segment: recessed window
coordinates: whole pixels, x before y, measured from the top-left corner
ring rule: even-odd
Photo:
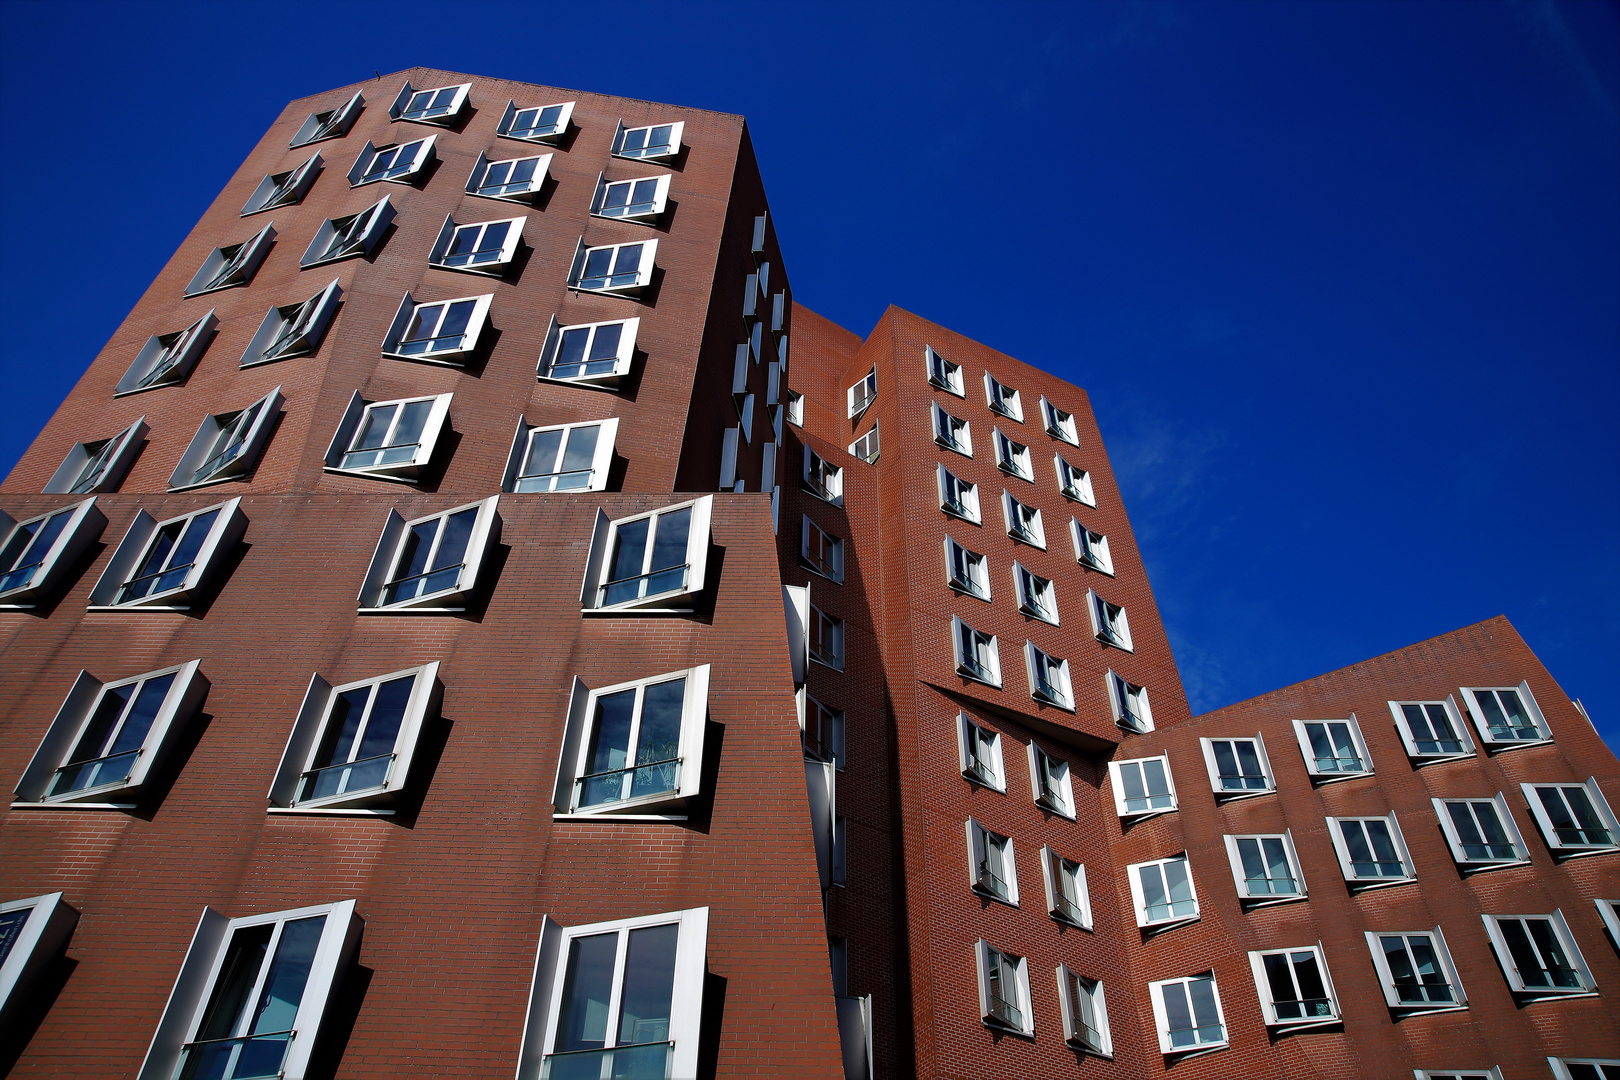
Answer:
[[[1224,839],[1239,899],[1249,908],[1306,898],[1306,890],[1290,831],[1280,834],[1239,836],[1227,835]]]
[[[114,395],[119,396],[162,386],[174,385],[183,381],[212,338],[218,323],[213,309],[181,331],[150,337],[115,388]]]
[[[1594,777],[1584,783],[1536,784],[1525,783],[1520,786],[1549,849],[1559,858],[1620,850],[1620,827]]]
[[[787,389],[784,394],[787,422],[792,425],[803,427],[804,395],[791,389]]]
[[[491,160],[481,152],[465,186],[466,193],[481,197],[531,203],[539,201],[544,192],[553,155],[547,154],[523,158]]]
[[[1555,1080],[1620,1080],[1620,1058],[1602,1059],[1554,1058],[1549,1056],[1548,1063],[1552,1069]],[[1496,1070],[1494,1075],[1485,1080],[1501,1080],[1500,1071]]]
[[[1027,746],[1033,795],[1037,806],[1072,819],[1075,815],[1070,769],[1067,762],[1046,752],[1032,740]]]
[[[1126,612],[1122,606],[1108,602],[1093,591],[1088,590],[1088,607],[1091,617],[1094,636],[1103,643],[1128,652],[1134,650]]]
[[[628,128],[620,121],[613,140],[611,152],[613,156],[645,160],[666,160],[674,158],[680,154],[684,122]]]
[[[1169,858],[1128,866],[1127,872],[1135,907],[1137,924],[1141,928],[1163,929],[1195,921],[1199,918],[1199,908],[1186,856],[1181,854]]]
[[[389,110],[390,119],[447,126],[455,122],[467,104],[471,83],[430,89],[415,89],[407,81]]]
[[[629,372],[636,347],[639,318],[607,322],[562,326],[553,315],[547,334],[538,367],[538,378],[546,380],[616,388]]]
[[[1002,471],[1019,478],[1034,483],[1033,467],[1028,447],[1009,438],[997,429],[993,427],[993,444],[995,448],[997,465]]]
[[[669,174],[660,176],[618,181],[610,181],[600,174],[591,205],[591,214],[600,217],[655,224],[665,210],[671,178]]]
[[[1109,767],[1117,813],[1123,819],[1132,820],[1174,811],[1178,808],[1176,795],[1167,757],[1162,755],[1157,757],[1110,762]]]
[[[357,256],[369,256],[395,217],[395,210],[389,197],[385,197],[362,212],[325,221],[317,232],[300,260],[300,267],[305,269]]]
[[[1014,906],[1019,902],[1012,840],[988,829],[970,817],[967,822],[967,836],[970,866],[970,883],[975,892]]]
[[[581,599],[585,611],[627,613],[639,610],[658,612],[689,610],[705,586],[713,497],[706,496],[611,522],[603,511],[598,511]]]
[[[299,204],[323,166],[321,156],[317,153],[303,163],[290,171],[265,176],[241,210],[243,217],[269,209]]]
[[[296,147],[346,135],[364,106],[364,98],[359,92],[336,108],[311,114],[300,127],[288,145]]]
[[[1526,682],[1522,682],[1518,687],[1483,687],[1462,689],[1464,700],[1482,741],[1490,751],[1551,741],[1552,734]]]
[[[521,415],[501,487],[503,491],[520,492],[600,491],[606,487],[613,458],[618,418],[587,423],[533,428]]]
[[[1418,765],[1434,760],[1448,760],[1473,756],[1474,748],[1454,698],[1449,697],[1444,701],[1429,701],[1389,702],[1391,711],[1409,757]]]
[[[1005,775],[999,734],[970,720],[965,713],[959,713],[956,719],[960,770],[963,776],[973,782],[997,791],[1005,791]]]
[[[409,521],[391,509],[362,586],[358,601],[361,612],[426,613],[463,611],[477,583],[478,573],[500,533],[500,521],[497,510],[499,495],[485,500]]]
[[[437,662],[333,687],[318,674],[313,674],[270,792],[271,811],[346,810],[390,816],[407,783],[418,737],[423,725],[437,716],[442,690],[437,678]]]
[[[1013,567],[1015,587],[1020,612],[1053,625],[1059,625],[1059,618],[1053,582],[1034,573],[1015,560]]]
[[[383,343],[382,351],[385,356],[462,365],[477,346],[480,335],[486,323],[493,294],[442,301],[418,302],[406,292]]]
[[[837,769],[842,770],[845,766],[844,747],[845,715],[842,710],[833,709],[813,698],[803,695],[803,707],[801,719],[801,734],[805,755],[816,760],[835,764]]]
[[[435,155],[436,135],[409,142],[376,146],[368,140],[347,175],[351,188],[382,181],[412,184],[425,174]]]
[[[658,240],[650,240],[633,243],[592,247],[587,247],[582,238],[579,242],[567,286],[578,291],[638,297],[651,281]]]
[[[32,609],[41,600],[57,591],[86,548],[98,539],[106,524],[106,518],[91,499],[15,523],[11,517],[0,510],[0,609]]]
[[[877,392],[876,371],[875,366],[870,373],[846,390],[848,413],[849,418],[858,418],[875,400]]]
[[[958,617],[953,617],[953,643],[956,672],[966,678],[999,688],[1002,682],[997,641],[995,636],[978,631],[969,626]]]
[[[226,555],[242,537],[248,523],[238,498],[159,523],[144,510],[139,511],[89,596],[89,610],[148,611],[188,611]]]
[[[1046,541],[1041,513],[1038,508],[1020,501],[1004,490],[1002,496],[1002,505],[1007,535],[1017,541],[1042,550],[1046,549]]]
[[[1513,992],[1528,1000],[1595,994],[1598,989],[1560,910],[1556,909],[1550,914],[1520,915],[1481,915],[1502,969]]]
[[[428,261],[430,266],[500,277],[510,269],[522,239],[522,231],[526,218],[517,218],[458,225],[448,214],[437,239],[429,254]]]
[[[848,450],[851,455],[869,464],[873,464],[877,461],[880,451],[879,426],[875,422],[873,428],[850,444]]]
[[[836,670],[844,670],[844,619],[832,617],[812,605],[810,612],[807,647],[811,659]]]
[[[960,397],[965,397],[961,366],[942,357],[930,346],[925,346],[924,351],[928,381],[938,388],[943,389]]]
[[[1069,463],[1060,455],[1054,455],[1060,493],[1066,498],[1094,508],[1096,503],[1090,475],[1087,471]]]
[[[1093,925],[1085,868],[1082,864],[1065,858],[1048,847],[1042,847],[1041,854],[1048,912],[1055,920],[1090,930]]]
[[[325,471],[354,473],[381,479],[414,482],[431,459],[436,443],[446,424],[452,394],[391,401],[367,402],[355,391],[325,456]]]
[[[1031,1007],[1027,963],[1024,958],[997,949],[981,939],[976,944],[980,1014],[985,1026],[1031,1036],[1034,1029]]]
[[[1072,445],[1079,446],[1076,424],[1072,414],[1056,407],[1043,397],[1040,401],[1044,426],[1048,434]]]
[[[1112,576],[1114,570],[1107,538],[1102,534],[1090,530],[1073,518],[1070,518],[1070,531],[1076,559],[1081,565]]]
[[[53,805],[97,808],[111,806],[128,809],[137,804],[147,780],[166,758],[179,734],[192,721],[208,691],[210,681],[198,671],[200,661],[195,661],[105,683],[81,671],[17,785],[15,805]]]
[[[271,247],[277,235],[272,223],[267,225],[262,230],[242,242],[215,249],[209,254],[185,288],[184,295],[190,297],[249,283]]]
[[[803,489],[816,497],[834,505],[842,505],[843,468],[831,463],[807,446],[802,447],[802,479]]]
[[[984,377],[987,405],[994,412],[1020,423],[1024,421],[1018,391],[997,380],[987,370]]]
[[[1432,931],[1412,932],[1387,931],[1364,933],[1389,1008],[1406,1014],[1457,1010],[1466,1007],[1466,998],[1440,927],[1436,926]]]
[[[316,294],[299,303],[272,308],[268,311],[241,358],[240,366],[244,368],[263,363],[309,355],[316,351],[342,297],[339,279],[335,278]]]
[[[992,598],[986,557],[980,554],[969,550],[947,536],[944,540],[944,546],[948,585],[953,589],[986,601]]]
[[[1371,775],[1374,769],[1353,713],[1347,720],[1292,720],[1308,773],[1319,782]]]
[[[1212,973],[1208,972],[1197,976],[1148,983],[1161,1051],[1167,1055],[1177,1055],[1225,1047],[1227,1040],[1216,984]]]
[[[1503,794],[1488,798],[1456,798],[1432,800],[1438,820],[1459,868],[1465,872],[1529,863],[1528,849],[1513,819]]]
[[[535,107],[519,108],[514,101],[509,101],[497,128],[497,134],[502,137],[539,143],[554,144],[562,140],[568,129],[575,102],[568,102]]]
[[[700,792],[710,666],[693,668],[593,690],[576,676],[554,802],[557,815],[649,814],[684,819],[688,801]]]
[[[977,484],[965,481],[949,471],[943,464],[939,464],[936,471],[941,509],[946,513],[975,524],[983,523]]]
[[[1032,699],[1070,711],[1075,710],[1067,660],[1055,657],[1036,646],[1032,642],[1026,641],[1024,652]]]
[[[169,491],[178,491],[245,477],[253,468],[268,439],[272,427],[280,412],[283,399],[279,385],[267,395],[241,410],[206,416],[169,480]]]
[[[968,422],[948,413],[936,403],[930,403],[934,442],[941,446],[970,458],[973,456],[971,433]]]
[[[1072,972],[1063,964],[1056,969],[1065,1040],[1069,1045],[1088,1053],[1112,1058],[1112,1047],[1103,987],[1100,981],[1083,977]]]
[[[1258,734],[1252,738],[1202,738],[1200,742],[1213,788],[1219,802],[1267,793],[1275,790],[1275,781],[1265,750],[1262,736]]]
[[[1329,833],[1340,862],[1343,876],[1353,890],[1402,884],[1415,879],[1415,870],[1393,812],[1387,817],[1357,818],[1353,817],[1327,818]]]
[[[843,540],[827,532],[806,515],[802,518],[801,541],[801,560],[811,571],[834,582],[843,583]]]
[[[1340,1020],[1340,1010],[1320,945],[1297,948],[1248,952],[1267,1028],[1280,1032],[1336,1023]]]
[[[1125,730],[1137,733],[1144,733],[1155,729],[1148,694],[1145,687],[1132,683],[1111,670],[1104,676],[1116,725]]]
[[[59,891],[0,904],[0,1016],[10,1020],[37,991],[42,978],[64,949],[79,920],[79,912],[63,901],[63,893]]]

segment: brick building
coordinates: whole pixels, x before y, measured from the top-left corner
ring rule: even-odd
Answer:
[[[863,339],[796,305],[741,117],[416,68],[289,104],[0,488],[0,759],[15,790],[0,831],[0,1069],[55,1077],[444,1076],[1216,1076],[1620,1077],[1620,827],[1604,798],[1620,790],[1620,764],[1502,618],[1203,716],[1192,717],[1087,397],[1059,379],[896,308]]]

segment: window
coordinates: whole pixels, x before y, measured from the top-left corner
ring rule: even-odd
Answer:
[[[562,140],[569,127],[574,101],[537,107],[518,108],[514,100],[509,102],[497,128],[497,134],[502,137],[540,143],[554,144]]]
[[[287,172],[265,176],[241,210],[243,217],[269,209],[298,204],[307,192],[322,167],[322,156],[318,152],[301,165]]]
[[[202,317],[181,331],[163,335],[153,335],[137,354],[131,365],[115,387],[114,396],[120,396],[162,386],[174,385],[183,381],[210,341],[218,324],[212,308]]]
[[[105,683],[81,670],[15,789],[16,804],[130,809],[140,800],[145,782],[166,758],[180,732],[192,721],[209,689],[209,680],[198,671],[200,660]]]
[[[1005,775],[999,734],[977,724],[968,718],[965,712],[959,712],[956,722],[957,726],[960,770],[964,777],[973,782],[997,791],[1005,792]]]
[[[849,418],[858,418],[874,402],[877,393],[876,372],[875,366],[870,373],[846,390],[848,413]]]
[[[1417,1080],[1502,1080],[1499,1068],[1493,1067],[1483,1070],[1413,1070],[1414,1076]]]
[[[1292,721],[1308,773],[1319,783],[1368,775],[1374,771],[1356,719],[1353,713],[1347,720],[1309,721],[1296,719]]]
[[[179,1076],[190,1078],[304,1077],[333,991],[354,962],[363,925],[352,899],[340,902],[230,920],[212,908],[205,908],[140,1071],[140,1077]]]
[[[341,137],[347,134],[364,106],[363,94],[357,93],[335,109],[311,114],[294,135],[289,145],[295,148],[327,139]]]
[[[1365,937],[1389,1008],[1408,1014],[1455,1010],[1466,1007],[1466,998],[1440,927],[1436,926],[1431,932],[1366,932]]]
[[[1040,509],[1021,502],[1004,489],[1002,496],[1002,503],[1007,535],[1019,542],[1044,550],[1047,544]]]
[[[362,212],[324,221],[300,260],[300,267],[305,269],[357,256],[369,256],[395,217],[395,209],[387,196]]]
[[[998,688],[1002,685],[998,644],[994,635],[985,634],[970,627],[958,617],[953,617],[953,642],[956,670],[963,677]]]
[[[1048,847],[1043,847],[1041,853],[1047,908],[1053,919],[1089,930],[1093,925],[1085,869],[1083,865],[1063,857]]]
[[[1200,916],[1186,855],[1180,854],[1170,858],[1129,866],[1127,872],[1136,912],[1137,926],[1144,928],[1168,928],[1197,920]]]
[[[1050,403],[1043,396],[1040,400],[1044,425],[1047,432],[1054,437],[1075,446],[1079,445],[1077,431],[1073,415],[1058,408]]]
[[[982,523],[977,484],[964,481],[947,470],[943,464],[936,466],[941,509],[946,513],[975,524]]]
[[[801,718],[801,734],[805,755],[818,761],[834,763],[840,771],[845,767],[844,748],[845,714],[842,710],[832,709],[813,698],[803,695],[803,708]]]
[[[1107,538],[1102,534],[1091,531],[1071,516],[1070,523],[1070,531],[1076,559],[1080,565],[1113,576],[1114,570]]]
[[[1597,898],[1594,902],[1613,943],[1620,951],[1620,899],[1609,899]]]
[[[1521,784],[1521,788],[1549,849],[1558,858],[1620,850],[1620,827],[1594,777],[1582,784]]]
[[[1321,948],[1319,945],[1279,950],[1252,951],[1248,954],[1267,1027],[1284,1031],[1335,1023],[1340,1019],[1340,1010]]]
[[[1031,697],[1035,700],[1047,703],[1068,711],[1074,711],[1073,697],[1067,661],[1047,653],[1027,640],[1024,649]]]
[[[991,589],[985,556],[969,550],[947,536],[944,540],[944,546],[948,585],[953,589],[986,601],[991,600]]]
[[[1555,1080],[1620,1080],[1620,1059],[1581,1059],[1548,1057],[1548,1063],[1552,1069]],[[1499,1074],[1487,1080],[1501,1080]]]
[[[792,425],[802,427],[803,423],[804,395],[791,389],[787,389],[784,393],[787,422]]]
[[[970,428],[968,422],[960,419],[945,411],[936,403],[930,403],[934,441],[944,447],[970,458],[973,456]]]
[[[211,578],[223,556],[233,549],[245,531],[248,523],[238,498],[159,523],[144,510],[138,512],[89,596],[90,611],[188,611]]]
[[[826,532],[806,515],[802,519],[801,542],[801,560],[811,571],[834,582],[843,583],[843,540]]]
[[[1109,767],[1117,813],[1123,819],[1133,820],[1173,811],[1179,808],[1167,757],[1162,755],[1157,757],[1110,762]]]
[[[645,160],[662,160],[671,159],[680,154],[684,122],[633,128],[628,128],[620,121],[612,145],[612,156]]]
[[[1103,643],[1128,652],[1134,651],[1126,613],[1122,606],[1110,603],[1093,591],[1088,590],[1088,609],[1091,615],[1094,636]]]
[[[1219,802],[1267,793],[1275,790],[1275,783],[1261,734],[1251,738],[1204,738],[1200,741],[1213,789]]]
[[[522,231],[526,218],[517,218],[459,225],[448,214],[428,258],[429,266],[499,277],[510,270],[522,239]]]
[[[465,186],[466,193],[481,197],[531,203],[539,202],[544,192],[549,175],[549,168],[553,155],[547,154],[526,158],[491,160],[481,152]]]
[[[1025,1035],[1033,1035],[1034,1030],[1026,959],[998,950],[981,939],[976,944],[980,1014],[984,1025]]]
[[[878,458],[880,450],[879,433],[879,426],[875,423],[872,429],[849,445],[849,452],[855,457],[870,464],[875,463]]]
[[[1222,1048],[1228,1044],[1216,985],[1212,971],[1190,977],[1149,983],[1149,990],[1162,1053],[1168,1055]]]
[[[517,1080],[584,1077],[697,1076],[709,908],[694,909],[566,928],[549,917],[543,918]]]
[[[475,349],[486,322],[493,294],[451,300],[419,303],[407,292],[383,341],[382,355],[403,359],[415,359],[461,366]]]
[[[445,126],[452,126],[466,106],[471,84],[417,90],[407,82],[388,111],[392,121],[401,120]]]
[[[1035,574],[1016,560],[1013,565],[1015,586],[1019,609],[1023,613],[1053,625],[1060,625],[1055,594],[1055,587],[1052,581]]]
[[[629,372],[636,346],[639,318],[608,322],[561,326],[553,315],[537,369],[539,379],[616,388]]]
[[[1249,908],[1306,898],[1306,891],[1290,830],[1282,834],[1241,836],[1226,835],[1224,839],[1239,899]]]
[[[992,832],[970,817],[966,826],[969,858],[970,884],[974,891],[1013,906],[1019,903],[1012,841],[1008,837]]]
[[[313,354],[318,348],[328,325],[343,295],[339,280],[335,278],[315,295],[300,303],[269,309],[241,358],[240,366],[244,368],[263,363]]]
[[[434,160],[436,135],[405,143],[377,146],[368,140],[347,175],[351,188],[381,181],[411,184],[426,173],[428,165]]]
[[[626,613],[635,610],[659,613],[689,609],[704,587],[708,557],[713,498],[706,496],[612,522],[598,509],[581,599],[582,608],[587,611]]]
[[[1143,733],[1154,730],[1153,718],[1146,688],[1132,683],[1111,670],[1105,676],[1116,725],[1130,732]]]
[[[64,949],[78,921],[79,913],[63,901],[63,892],[56,892],[0,904],[0,1015],[9,1025],[13,1016],[21,1012],[34,993],[41,977]]]
[[[357,600],[361,612],[427,613],[464,611],[477,582],[479,570],[499,536],[498,496],[407,522],[397,510],[390,510]]]
[[[530,426],[521,415],[503,478],[502,491],[514,492],[601,491],[606,487],[613,458],[618,418],[587,423],[541,428]]]
[[[184,295],[189,297],[249,283],[267,254],[277,235],[272,223],[242,242],[215,249],[206,257],[197,272],[184,289]]]
[[[318,674],[312,676],[270,791],[270,812],[328,810],[362,811],[390,816],[406,785],[418,737],[424,724],[436,718],[442,694],[437,662],[334,687]]]
[[[836,670],[844,670],[844,620],[830,616],[811,605],[809,622],[808,651],[811,659]]]
[[[169,481],[169,490],[173,492],[225,481],[244,478],[252,469],[263,449],[281,409],[283,399],[279,385],[267,395],[243,409],[205,417],[192,441],[178,463]]]
[[[1401,884],[1415,879],[1415,870],[1393,813],[1387,817],[1353,818],[1326,818],[1331,839],[1340,862],[1344,879],[1351,884],[1353,890]]]
[[[142,445],[148,429],[143,417],[111,438],[75,444],[65,457],[62,464],[42,489],[45,493],[82,494],[115,490]]]
[[[1096,502],[1090,476],[1088,472],[1070,464],[1060,455],[1054,455],[1060,492],[1066,498],[1095,508]]]
[[[1065,1039],[1070,1045],[1089,1053],[1104,1057],[1112,1057],[1111,1036],[1108,1023],[1102,982],[1074,974],[1064,964],[1056,968]]]
[[[1528,850],[1514,822],[1503,795],[1499,793],[1490,799],[1432,799],[1436,814],[1455,860],[1463,872],[1529,863]]]
[[[582,238],[579,242],[567,285],[575,290],[636,297],[651,283],[658,240],[587,248]]]
[[[710,666],[702,666],[593,690],[576,676],[554,801],[556,814],[582,816],[626,813],[636,816],[650,812],[661,819],[684,820],[686,804],[700,792]]]
[[[1409,757],[1418,765],[1433,760],[1445,760],[1473,756],[1474,748],[1454,698],[1449,697],[1444,701],[1389,702],[1391,711]]]
[[[996,453],[997,466],[1004,472],[1033,483],[1034,476],[1028,447],[1012,440],[999,431],[999,428],[993,428],[993,443]]]
[[[75,567],[79,557],[100,535],[108,522],[92,498],[16,523],[0,510],[0,609],[30,609],[65,583],[67,574]]]
[[[965,396],[960,365],[947,360],[941,356],[930,346],[925,346],[924,350],[928,382],[961,398]]]
[[[1532,1000],[1572,995],[1596,994],[1596,984],[1559,909],[1548,915],[1482,915],[1482,919],[1511,990]]]
[[[1036,804],[1048,810],[1073,819],[1075,814],[1069,765],[1064,761],[1048,753],[1032,741],[1027,745],[1033,794]]]
[[[452,394],[379,402],[367,402],[355,391],[324,458],[326,471],[354,473],[382,479],[413,483],[431,459],[435,445],[447,421]]]
[[[1525,681],[1516,688],[1462,688],[1464,700],[1482,741],[1489,750],[1551,741],[1552,734]]]
[[[591,215],[655,225],[665,210],[671,178],[669,174],[653,177],[610,182],[601,174],[591,204]]]
[[[819,498],[834,505],[842,506],[842,467],[833,465],[809,447],[804,446],[802,460],[802,489]]]
[[[992,411],[1021,423],[1024,421],[1018,391],[1000,382],[986,370],[984,378],[987,404]]]

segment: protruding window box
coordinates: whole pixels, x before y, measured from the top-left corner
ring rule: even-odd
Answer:
[[[190,610],[231,550],[241,539],[249,523],[238,498],[162,522],[140,509],[89,596],[89,611],[153,612]]]
[[[397,214],[388,195],[362,212],[324,221],[300,260],[301,270],[358,256],[363,257],[369,256]]]
[[[497,128],[497,135],[504,138],[546,144],[557,144],[566,136],[575,102],[567,102],[535,107],[519,107],[514,100],[509,100]]]
[[[272,222],[249,238],[239,243],[215,249],[206,257],[197,272],[184,289],[184,296],[191,297],[249,283],[274,243],[277,234]]]
[[[530,203],[539,202],[547,182],[552,155],[546,154],[523,158],[491,160],[486,153],[480,153],[465,185],[466,193],[480,197]]]
[[[416,89],[407,81],[388,110],[391,121],[404,121],[450,127],[458,121],[467,107],[471,83],[428,89]]]
[[[1248,952],[1248,956],[1267,1028],[1275,1034],[1340,1023],[1342,1018],[1339,1004],[1326,963],[1322,947],[1320,943],[1313,946]]]
[[[45,972],[65,948],[79,918],[79,912],[64,901],[62,891],[0,904],[0,1030],[10,1031],[22,1013],[34,1003],[32,996]]]
[[[581,595],[582,610],[588,614],[644,614],[689,613],[705,586],[713,495],[613,521],[600,508],[596,517]]]
[[[130,367],[115,387],[114,396],[121,396],[159,387],[175,385],[183,382],[211,340],[218,325],[215,310],[211,310],[180,332],[152,336],[137,354]]]
[[[612,144],[612,156],[657,161],[671,161],[681,154],[684,122],[627,128],[621,119],[618,125]]]
[[[59,592],[86,549],[99,538],[108,522],[93,498],[18,522],[0,510],[0,610],[30,610]]]
[[[311,114],[294,135],[289,145],[294,148],[325,140],[346,136],[365,104],[362,94],[357,93],[335,109]]]
[[[335,278],[316,294],[297,304],[270,308],[243,355],[239,366],[245,368],[264,363],[308,355],[316,351],[342,296],[339,280]]]
[[[242,209],[241,216],[245,217],[265,210],[299,204],[321,170],[323,162],[320,153],[316,154],[296,168],[287,172],[265,176]]]
[[[390,510],[358,597],[360,614],[454,613],[464,611],[489,553],[499,539],[501,523],[497,510],[499,495],[484,500],[407,522],[397,510]]]
[[[563,326],[554,315],[548,328],[537,371],[538,379],[617,390],[629,373],[636,349],[640,318]]]
[[[612,465],[618,418],[541,428],[530,426],[521,415],[502,483],[502,491],[545,493],[575,491],[600,491],[606,488]]]
[[[170,478],[169,491],[176,492],[244,478],[250,473],[262,452],[279,415],[283,400],[280,386],[242,410],[206,416]]]
[[[592,200],[590,212],[593,216],[652,225],[656,225],[665,212],[671,178],[670,174],[626,180],[609,181],[604,174],[600,174]]]
[[[639,298],[651,283],[654,269],[658,241],[654,239],[623,244],[588,247],[582,237],[578,243],[567,283],[569,288],[579,291]]]
[[[476,349],[487,320],[493,294],[440,301],[418,302],[407,292],[384,339],[382,354],[393,358],[420,361],[461,367]]]
[[[522,217],[458,225],[451,215],[447,215],[428,257],[429,264],[437,268],[497,277],[509,272],[522,241],[522,232],[526,218]]]
[[[368,140],[346,176],[352,188],[376,182],[391,182],[414,185],[424,176],[435,157],[436,134],[420,140],[377,146]]]
[[[447,423],[452,394],[392,401],[367,402],[355,391],[325,456],[325,471],[413,484],[432,459],[434,448]]]
[[[62,464],[42,490],[46,493],[71,494],[87,494],[116,490],[143,443],[148,428],[143,416],[112,438],[75,444],[65,457]]]

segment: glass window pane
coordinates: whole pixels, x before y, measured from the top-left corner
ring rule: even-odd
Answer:
[[[571,942],[565,972],[554,1052],[600,1049],[606,1045],[609,1023],[609,1011],[618,941],[617,932],[576,938]]]
[[[669,924],[632,930],[629,937],[621,995],[621,1011],[617,1045],[668,1041],[679,925]]]

